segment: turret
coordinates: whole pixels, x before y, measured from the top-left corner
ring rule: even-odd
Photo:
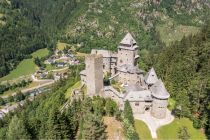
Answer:
[[[170,96],[165,87],[162,81],[162,80],[159,79],[150,89],[152,93],[153,102],[152,104],[151,115],[159,119],[165,118],[167,109],[168,101],[168,99]]]
[[[152,67],[149,72],[145,75],[145,82],[149,87],[156,83],[158,80],[158,78],[155,71],[153,67]]]

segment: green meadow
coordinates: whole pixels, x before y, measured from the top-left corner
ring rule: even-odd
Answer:
[[[192,26],[188,26],[180,25],[169,26],[168,24],[161,24],[156,27],[156,31],[158,31],[160,35],[161,40],[167,45],[171,45],[169,44],[175,41],[180,41],[184,36],[188,36],[192,34],[192,35],[196,34],[199,30],[200,28]]]
[[[184,126],[187,127],[189,135],[190,135],[190,140],[202,140],[207,139],[204,133],[200,130],[194,128],[193,125],[192,120],[191,122],[188,118],[184,118],[178,119],[176,118],[172,123],[161,127],[162,128],[159,128],[157,132],[158,135],[158,139],[162,139],[166,140],[171,139],[178,139],[178,134],[177,136],[179,129],[179,128]]]
[[[135,125],[136,131],[138,134],[140,138],[140,139],[145,140],[152,140],[152,139],[149,128],[147,126],[144,122],[139,120],[135,120]]]
[[[0,81],[14,80],[14,79],[22,77],[29,76],[29,75],[34,73],[38,68],[34,62],[34,58],[38,57],[41,58],[48,55],[49,52],[48,49],[44,48],[46,49],[42,49],[38,50],[30,55],[32,55],[32,58],[30,59],[25,59],[20,62],[17,67],[13,70],[7,75],[1,78],[0,77]]]

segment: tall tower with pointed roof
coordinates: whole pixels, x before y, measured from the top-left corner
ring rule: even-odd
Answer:
[[[130,33],[127,33],[126,35],[120,43],[118,47],[118,61],[117,65],[120,66],[125,64],[136,65],[136,61],[139,56],[138,55],[138,47],[135,40]]]

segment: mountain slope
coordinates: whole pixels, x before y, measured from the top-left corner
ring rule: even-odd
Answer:
[[[165,82],[167,88],[172,97],[172,98],[176,100],[176,107],[181,108],[181,112],[175,108],[177,115],[185,116],[191,118],[194,122],[194,127],[200,128],[201,127],[209,127],[209,123],[210,113],[209,115],[210,106],[209,101],[210,103],[210,22],[201,30],[201,32],[196,35],[183,38],[180,42],[176,42],[172,45],[170,47],[166,47],[161,50],[157,57],[154,57],[154,65],[158,73],[162,78]]]
[[[77,20],[70,24],[67,29],[66,35],[69,36],[68,41],[72,43],[79,43],[86,46],[81,50],[83,51],[90,50],[90,48],[95,47],[99,47],[106,48],[115,49],[117,44],[124,35],[128,31],[132,32],[137,40],[140,44],[142,48],[149,48],[156,45],[154,36],[157,23],[158,24],[171,24],[174,26],[178,25],[195,26],[201,26],[209,14],[209,9],[210,1],[196,1],[192,2],[190,1],[166,0],[159,3],[155,1],[151,1],[137,0],[133,1],[129,0],[112,0],[108,1],[98,0],[90,3],[86,7],[87,10],[78,17]]]

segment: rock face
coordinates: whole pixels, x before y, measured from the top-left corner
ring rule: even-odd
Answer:
[[[90,96],[96,95],[100,93],[101,89],[103,89],[103,59],[102,55],[99,55],[91,54],[87,56],[85,61],[86,65],[86,77],[87,75],[86,79],[87,89],[87,94]]]

